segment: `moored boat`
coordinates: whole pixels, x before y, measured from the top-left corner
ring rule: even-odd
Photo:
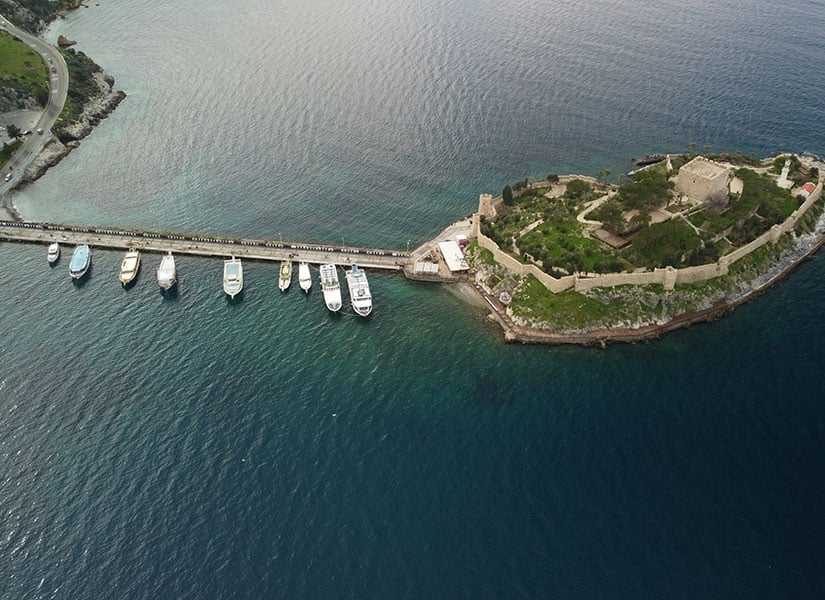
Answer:
[[[224,265],[223,288],[225,293],[234,299],[236,295],[242,291],[243,287],[243,269],[241,261],[233,256],[230,260],[224,261]]]
[[[357,314],[363,317],[369,316],[372,310],[372,299],[366,273],[355,264],[351,270],[346,271],[346,276],[351,303],[354,310]]]
[[[286,260],[281,263],[279,274],[279,288],[282,292],[286,291],[289,287],[291,283],[292,277],[292,263],[290,260]]]
[[[58,243],[54,242],[49,245],[47,253],[47,259],[49,264],[53,264],[57,262],[60,257],[60,247]]]
[[[122,261],[119,277],[119,280],[123,286],[125,286],[132,282],[136,277],[140,267],[140,252],[134,249],[130,249],[125,255]]]
[[[69,267],[71,277],[76,280],[82,278],[87,272],[91,263],[91,251],[88,245],[84,244],[76,247],[73,252]]]
[[[325,304],[329,311],[338,312],[342,307],[341,293],[336,265],[332,264],[325,264],[320,266],[320,278]]]
[[[158,285],[164,290],[168,290],[176,285],[176,267],[174,257],[171,251],[164,255],[156,273]]]
[[[308,263],[302,262],[299,265],[299,273],[298,275],[300,288],[306,293],[309,293],[312,285],[312,281],[310,269]]]

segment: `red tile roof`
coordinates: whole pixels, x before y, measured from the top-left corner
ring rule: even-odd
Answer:
[[[806,182],[802,187],[806,192],[810,194],[811,193],[815,190],[815,184],[811,182]]]

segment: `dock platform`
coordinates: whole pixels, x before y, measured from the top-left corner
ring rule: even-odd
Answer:
[[[134,248],[144,252],[174,253],[216,257],[234,256],[247,259],[267,261],[280,261],[288,259],[316,264],[329,263],[345,266],[355,263],[366,268],[401,271],[411,260],[410,253],[399,250],[247,238],[237,238],[209,235],[194,235],[113,228],[109,227],[66,225],[49,223],[0,220],[0,240],[28,243],[48,243],[55,242],[72,245],[85,244],[94,247],[116,249]]]

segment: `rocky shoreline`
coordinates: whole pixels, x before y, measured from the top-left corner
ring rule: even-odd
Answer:
[[[825,243],[825,214],[819,219],[814,233],[796,237],[795,242],[770,268],[749,282],[747,288],[741,288],[705,309],[683,313],[659,322],[653,322],[634,327],[621,327],[561,332],[555,332],[516,323],[507,314],[506,308],[477,285],[472,287],[491,309],[489,316],[502,328],[507,343],[595,346],[605,347],[609,343],[634,343],[657,339],[672,331],[719,319],[744,303],[761,295],[775,284],[783,280],[804,262],[810,259]]]
[[[15,189],[19,189],[35,181],[45,174],[49,168],[53,167],[80,145],[80,141],[89,135],[93,130],[103,119],[107,118],[126,97],[126,93],[121,90],[114,90],[114,78],[102,71],[93,75],[101,93],[89,101],[84,107],[79,120],[55,131],[55,136],[45,147],[24,173]]]

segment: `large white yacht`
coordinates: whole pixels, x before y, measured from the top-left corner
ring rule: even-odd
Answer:
[[[123,286],[126,286],[134,280],[140,268],[140,252],[134,249],[129,249],[122,260],[119,278],[119,280]]]
[[[355,312],[360,316],[365,317],[369,316],[372,310],[372,299],[366,273],[355,264],[351,270],[346,271],[346,276],[351,304]]]
[[[312,279],[309,264],[305,262],[301,262],[299,265],[299,283],[300,287],[305,293],[309,293],[312,285]]]
[[[58,243],[54,242],[49,245],[47,255],[47,259],[49,264],[53,264],[57,262],[60,257],[60,247]]]
[[[279,274],[279,288],[281,292],[285,292],[290,286],[292,278],[292,263],[289,259],[281,262]]]
[[[241,292],[243,288],[243,269],[241,260],[237,259],[234,256],[229,260],[224,261],[224,267],[223,288],[226,294],[233,298]]]
[[[168,290],[175,286],[176,282],[176,270],[175,261],[171,251],[164,255],[157,270],[157,277],[158,285],[164,290]]]
[[[69,267],[71,278],[77,280],[81,279],[87,272],[91,263],[91,251],[88,245],[78,245],[73,252]]]
[[[320,266],[320,279],[325,303],[328,309],[333,312],[338,312],[342,307],[341,293],[336,266],[333,264],[325,264]]]

